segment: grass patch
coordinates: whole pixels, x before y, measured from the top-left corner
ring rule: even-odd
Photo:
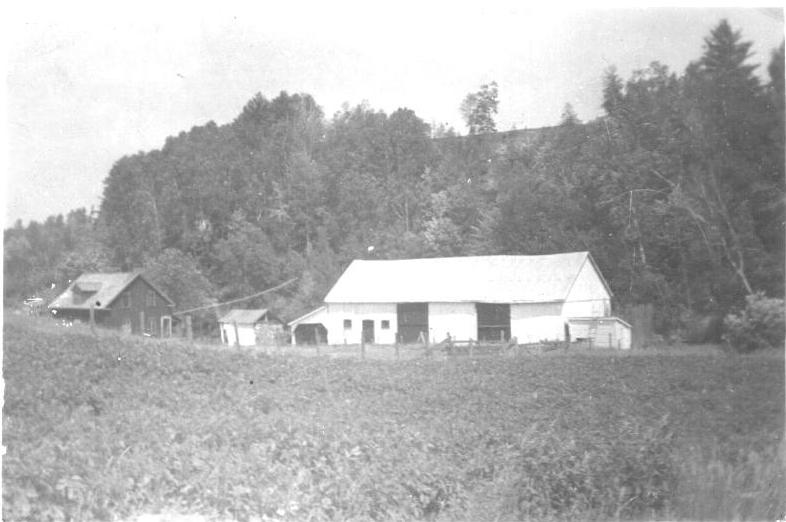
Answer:
[[[775,519],[785,510],[782,471],[775,453],[783,425],[784,387],[783,358],[696,354],[636,356],[613,354],[554,353],[508,358],[382,361],[267,355],[249,351],[199,348],[186,343],[33,328],[21,319],[9,318],[4,328],[4,377],[6,381],[3,432],[7,453],[3,462],[3,515],[5,520],[114,520],[143,513],[180,512],[234,520],[319,520],[734,519]]]

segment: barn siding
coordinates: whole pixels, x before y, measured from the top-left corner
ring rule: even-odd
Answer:
[[[564,323],[561,313],[561,303],[519,303],[511,305],[511,336],[517,338],[518,343],[532,343],[544,340],[559,340],[564,338]]]
[[[394,344],[397,325],[396,303],[329,303],[327,307],[324,321],[322,321],[328,332],[328,344],[357,344],[361,343],[362,320],[374,320],[375,344]],[[347,319],[352,321],[350,329],[344,329],[344,323]],[[388,321],[389,327],[382,330],[382,320]]]
[[[610,295],[592,262],[587,259],[584,263],[568,295],[562,308],[562,316],[566,318],[575,317],[592,317],[607,316],[611,315],[610,302]]]
[[[432,342],[441,342],[450,334],[451,338],[459,340],[477,339],[477,319],[475,303],[429,303],[429,317],[430,337]]]

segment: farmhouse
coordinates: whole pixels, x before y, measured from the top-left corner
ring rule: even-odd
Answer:
[[[328,344],[361,343],[391,344],[396,342],[443,341],[448,335],[457,340],[502,341],[515,337],[520,344],[551,340],[576,339],[570,328],[576,328],[583,338],[597,335],[599,323],[594,318],[611,319],[611,290],[588,251],[549,255],[525,256],[486,256],[397,260],[354,260],[324,298],[324,306],[289,323],[293,333],[292,343],[311,338],[308,332],[324,329]],[[618,327],[624,330],[627,324],[613,317],[614,328],[601,329],[602,333],[615,332],[614,339],[605,338],[611,346],[629,347],[629,326],[626,346],[622,345],[622,337],[617,337]]]
[[[175,305],[165,294],[138,272],[122,272],[120,273],[86,273],[81,275],[58,297],[48,305],[48,309],[57,318],[86,322],[90,321],[91,309],[97,324],[124,330],[130,333],[167,337],[172,336],[172,309]]]
[[[222,343],[229,345],[252,346],[259,344],[275,344],[278,338],[283,331],[283,324],[269,313],[268,309],[233,309],[219,319],[220,332]]]

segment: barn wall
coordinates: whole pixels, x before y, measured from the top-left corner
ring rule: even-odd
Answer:
[[[375,344],[394,344],[397,324],[396,303],[331,303],[326,305],[327,309],[323,323],[328,331],[328,344],[357,344],[361,343],[362,325],[362,320],[374,320]],[[351,329],[344,329],[344,320],[351,320]],[[383,320],[388,322],[389,328],[383,329],[381,324]]]
[[[430,338],[432,342],[442,342],[449,334],[453,339],[462,340],[477,339],[477,319],[475,303],[429,303],[428,314],[429,312],[429,322]]]
[[[564,323],[561,313],[561,303],[520,303],[511,305],[511,336],[517,338],[518,343],[531,343],[543,340],[559,340],[564,339]]]
[[[583,265],[571,289],[562,309],[562,316],[566,318],[575,317],[595,317],[611,315],[610,296],[600,276],[588,259]]]
[[[631,328],[621,322],[616,322],[616,338],[618,343],[618,347],[626,350],[632,348],[632,343]]]

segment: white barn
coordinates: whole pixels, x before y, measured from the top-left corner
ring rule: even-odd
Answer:
[[[503,340],[516,337],[519,343],[570,338],[571,318],[610,317],[612,292],[588,251],[548,255],[526,256],[515,255],[393,260],[354,260],[326,296],[323,307],[290,323],[293,333],[299,327],[318,323],[325,327],[328,344],[357,344],[363,338],[366,343],[392,344],[397,341],[414,342],[428,338],[430,342],[442,342],[448,335],[457,340]]]

